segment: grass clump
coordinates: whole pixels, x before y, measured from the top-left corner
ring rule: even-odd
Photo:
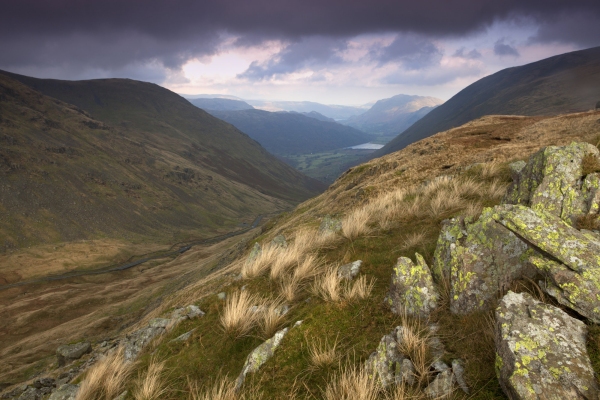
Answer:
[[[375,400],[379,398],[381,388],[377,380],[372,378],[366,370],[356,365],[347,365],[341,370],[327,386],[324,391],[323,396],[324,400]]]
[[[223,311],[220,318],[220,322],[224,330],[227,334],[238,338],[248,333],[258,321],[259,314],[254,311],[252,307],[258,304],[259,300],[257,296],[253,295],[246,291],[237,291],[227,298]]]
[[[344,296],[347,300],[351,301],[364,299],[370,296],[374,287],[374,279],[367,281],[367,277],[363,275],[356,280],[352,285],[347,285]]]
[[[152,358],[144,376],[139,376],[135,383],[134,396],[136,400],[154,400],[163,398],[168,391],[163,373],[165,362],[159,362],[154,358]]]
[[[329,267],[324,274],[320,275],[315,281],[313,285],[313,292],[324,300],[326,301],[337,302],[342,300],[342,288],[341,281],[338,275],[338,267]]]
[[[575,226],[577,229],[596,230],[600,229],[600,219],[599,215],[595,214],[585,214],[577,217],[575,221]]]
[[[76,400],[112,400],[124,391],[126,383],[132,372],[133,363],[124,362],[123,349],[120,348],[99,361],[87,372],[84,380],[81,384],[76,396]]]
[[[332,365],[338,360],[340,356],[337,350],[338,342],[337,338],[331,346],[327,340],[322,341],[320,337],[316,337],[310,342],[308,344],[309,355],[311,364],[316,368],[320,368],[327,367]]]

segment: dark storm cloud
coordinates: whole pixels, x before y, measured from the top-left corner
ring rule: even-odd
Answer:
[[[407,35],[398,35],[390,45],[385,47],[373,50],[370,55],[373,60],[377,60],[380,65],[390,62],[401,62],[405,69],[410,70],[420,69],[439,64],[443,54],[441,50],[429,39],[412,34]]]
[[[508,56],[519,57],[520,55],[517,49],[512,46],[508,44],[506,44],[504,39],[499,39],[494,45],[494,54],[498,55],[499,56]]]
[[[306,37],[317,36],[341,39],[367,33],[401,32],[430,37],[455,36],[479,31],[495,21],[525,16],[542,25],[538,40],[565,40],[577,43],[597,44],[600,4],[598,0],[563,1],[559,0],[433,0],[411,1],[387,0],[73,0],[0,0],[0,68],[37,67],[82,69],[101,66],[105,69],[117,69],[140,62],[155,62],[167,68],[177,69],[189,58],[214,53],[219,42],[219,34],[226,33],[239,36],[239,44],[259,43],[268,39],[282,39],[292,43],[301,43]],[[574,13],[582,16],[586,23],[567,24],[558,28],[550,22]]]
[[[471,51],[467,52],[465,48],[463,46],[454,52],[453,57],[456,57],[473,60],[482,58],[482,54],[476,49],[472,49]]]
[[[347,42],[343,40],[313,36],[291,44],[283,49],[276,57],[263,64],[253,62],[246,71],[238,77],[254,80],[262,80],[277,75],[285,74],[297,71],[307,67],[318,66],[322,67],[330,65],[340,64],[344,61],[336,54],[347,48]]]

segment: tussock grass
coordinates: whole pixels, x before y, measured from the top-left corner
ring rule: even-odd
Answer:
[[[415,378],[419,386],[427,383],[430,377],[430,366],[433,361],[429,349],[429,342],[431,335],[430,330],[426,327],[422,325],[421,321],[414,319],[409,319],[404,316],[402,326],[403,328],[399,340],[399,349],[404,354],[412,361],[415,369]]]
[[[285,298],[285,300],[291,303],[297,300],[301,290],[302,286],[301,281],[294,275],[287,275],[280,281],[280,291],[281,295]]]
[[[427,235],[423,232],[414,232],[406,236],[402,242],[401,249],[406,250],[412,248],[414,248],[422,244],[423,244],[427,237]]]
[[[203,391],[200,391],[196,382],[191,381],[188,376],[189,400],[244,400],[245,398],[244,393],[237,393],[235,389],[235,382],[231,380],[227,377],[217,378],[213,385]]]
[[[274,335],[279,329],[283,324],[285,320],[285,315],[282,315],[281,311],[284,304],[281,299],[276,299],[269,302],[265,302],[261,310],[260,314],[259,325],[264,338],[268,339]]]
[[[362,275],[351,285],[347,286],[345,292],[344,296],[347,300],[352,301],[364,299],[370,296],[375,284],[374,278],[368,281],[366,276]]]
[[[249,279],[254,278],[263,274],[266,273],[269,268],[277,259],[280,255],[281,251],[279,247],[270,245],[267,245],[262,248],[261,254],[257,255],[255,259],[248,263],[243,265],[241,272],[243,279]]]
[[[368,225],[371,219],[372,211],[372,206],[366,206],[354,210],[344,218],[342,220],[342,233],[345,238],[352,240],[369,233],[371,230]]]
[[[166,380],[163,374],[165,362],[159,362],[153,357],[144,376],[139,376],[135,383],[135,387],[133,394],[136,400],[154,400],[164,398],[168,391],[168,387],[166,385]]]
[[[338,342],[337,338],[331,346],[327,340],[322,340],[318,337],[313,339],[308,344],[308,348],[310,361],[312,365],[316,368],[321,368],[333,365],[339,358],[340,356],[337,351]]]
[[[257,322],[260,315],[251,309],[252,306],[262,303],[256,295],[252,295],[246,291],[237,291],[227,298],[223,311],[220,317],[220,322],[225,332],[228,334],[238,338],[248,333]]]
[[[313,255],[308,255],[300,262],[293,272],[293,277],[299,281],[303,281],[314,277],[320,273],[322,262],[317,256]]]
[[[133,363],[126,363],[123,356],[123,348],[119,349],[108,355],[99,361],[92,367],[88,371],[77,393],[76,400],[111,400],[120,394],[124,389],[126,383],[132,372]]]
[[[381,388],[376,379],[371,378],[364,368],[354,365],[346,365],[339,373],[335,375],[333,380],[329,382],[323,394],[324,400],[376,400],[381,392]]]
[[[326,301],[336,302],[342,300],[342,287],[340,279],[338,276],[338,268],[330,266],[324,273],[317,277],[312,287],[314,293]]]

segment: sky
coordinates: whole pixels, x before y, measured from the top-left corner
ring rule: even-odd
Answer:
[[[215,0],[0,0],[0,69],[36,77],[62,79],[129,78],[155,83],[181,94],[225,94],[247,99],[313,101],[328,104],[360,105],[398,94],[433,96],[445,100],[476,80],[505,68],[521,65],[559,54],[600,45],[600,0]]]

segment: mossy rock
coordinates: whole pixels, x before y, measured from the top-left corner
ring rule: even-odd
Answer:
[[[560,309],[537,301],[528,294],[508,292],[501,301],[496,311],[496,369],[499,381],[506,395],[512,399],[597,399],[599,394],[598,387],[586,348],[587,329],[584,323],[571,317]]]

